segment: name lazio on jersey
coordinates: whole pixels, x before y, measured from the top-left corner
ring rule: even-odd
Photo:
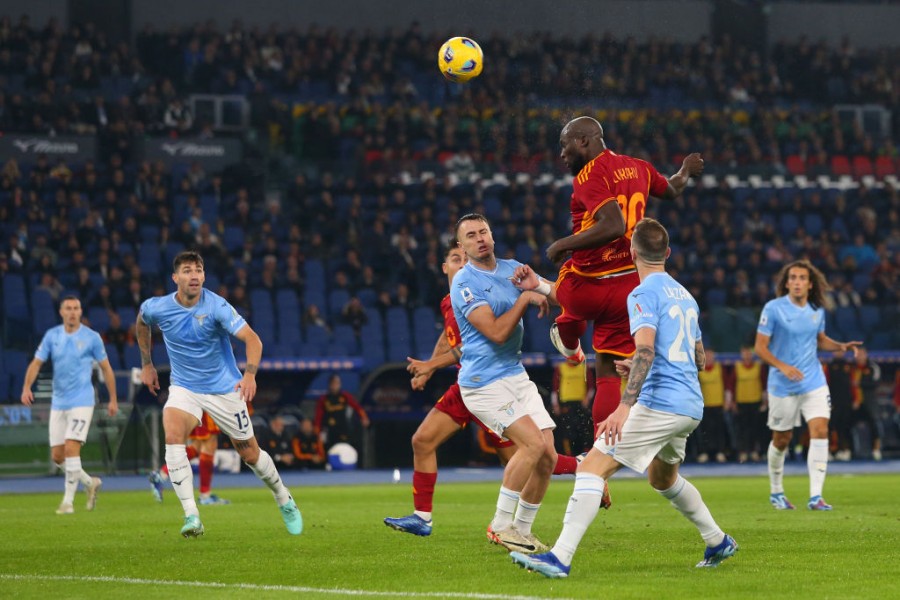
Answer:
[[[654,410],[686,416],[700,420],[703,414],[703,400],[699,382],[695,356],[695,343],[702,338],[699,326],[699,308],[695,300],[687,290],[667,273],[653,273],[645,278],[628,296],[627,302],[632,336],[641,328],[649,327],[656,330],[654,347],[655,357],[638,398],[638,402]]]
[[[51,408],[55,410],[66,410],[77,407],[93,406],[95,402],[95,394],[91,379],[94,361],[101,362],[108,358],[100,335],[85,325],[80,325],[78,329],[69,335],[62,324],[48,330],[43,337],[35,353],[35,357],[43,362],[53,359],[53,375]]]
[[[158,325],[162,332],[171,367],[171,384],[185,388],[195,393],[222,394],[231,392],[242,376],[238,368],[231,345],[230,337],[238,333],[247,323],[244,319],[225,299],[210,291],[203,288],[199,302],[191,308],[184,307],[175,300],[175,293],[146,300],[141,307],[141,317],[147,325]]]
[[[496,380],[526,372],[521,362],[521,351],[524,329],[521,318],[504,344],[496,344],[490,341],[469,322],[468,317],[477,307],[488,305],[496,317],[508,311],[514,305],[521,293],[510,281],[516,268],[522,264],[514,260],[498,260],[496,268],[491,271],[483,271],[468,263],[456,274],[451,285],[451,302],[462,339],[462,351],[458,381],[462,387],[482,387]]]

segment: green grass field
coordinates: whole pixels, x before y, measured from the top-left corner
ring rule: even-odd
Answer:
[[[832,513],[813,513],[805,509],[780,513],[769,508],[765,478],[698,478],[694,480],[721,526],[739,541],[741,552],[716,569],[695,569],[704,547],[695,529],[640,479],[613,480],[613,510],[600,513],[581,545],[569,579],[550,580],[515,567],[501,548],[488,544],[483,533],[493,513],[498,484],[439,484],[436,500],[435,533],[425,539],[386,529],[381,518],[405,514],[411,509],[409,485],[297,488],[294,492],[304,514],[305,530],[300,538],[287,535],[270,494],[264,487],[227,491],[231,506],[200,507],[207,535],[190,541],[180,537],[181,511],[171,491],[163,505],[154,504],[148,492],[102,493],[95,513],[83,511],[84,493],[78,495],[75,516],[54,515],[61,494],[0,495],[0,538],[4,546],[0,577],[0,598],[120,598],[133,594],[143,600],[199,594],[217,598],[243,597],[274,598],[302,593],[304,598],[370,597],[545,598],[896,598],[900,597],[900,475],[836,476],[828,478],[825,497],[836,506]],[[534,530],[549,545],[556,539],[573,479],[555,477]],[[806,500],[806,477],[794,477],[786,481],[787,494],[798,504]]]

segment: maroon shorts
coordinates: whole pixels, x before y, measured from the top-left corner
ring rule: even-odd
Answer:
[[[634,272],[623,275],[599,278],[592,278],[581,275],[564,266],[557,281],[556,296],[563,310],[562,314],[556,319],[557,323],[584,321],[593,322],[592,346],[595,352],[627,356],[633,354],[635,347],[631,334],[627,306],[627,298],[640,282],[638,274]]]
[[[470,422],[474,422],[486,432],[491,446],[497,448],[506,448],[514,445],[514,442],[507,440],[503,440],[470,413],[464,404],[458,383],[454,383],[437,402],[433,408],[448,415],[461,427],[465,427]]]

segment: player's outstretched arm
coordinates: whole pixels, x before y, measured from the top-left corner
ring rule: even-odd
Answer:
[[[251,402],[255,396],[257,388],[256,380],[256,376],[261,358],[263,345],[258,335],[252,329],[249,325],[244,325],[235,335],[236,338],[244,343],[246,347],[246,352],[247,362],[242,380],[235,385],[235,391],[240,390],[240,394],[243,401],[247,402]]]
[[[699,153],[693,153],[685,157],[681,169],[675,174],[668,179],[669,185],[663,197],[670,200],[681,195],[686,187],[690,177],[702,174],[704,166],[704,161]]]
[[[110,417],[114,417],[118,412],[117,393],[114,373],[108,358],[100,362],[99,365],[103,374],[109,398],[107,413]]]
[[[458,363],[461,356],[460,347],[451,347],[445,332],[438,337],[431,357],[425,361],[418,360],[407,356],[407,371],[412,375],[411,386],[413,390],[422,390],[435,371]]]
[[[799,381],[803,379],[803,373],[798,369],[781,361],[769,350],[770,336],[757,332],[754,348],[756,355],[767,364],[779,370],[789,379],[793,381]]]
[[[825,351],[838,351],[844,353],[852,351],[855,358],[858,353],[858,348],[863,345],[862,341],[839,342],[827,336],[824,332],[820,332],[817,337],[817,349]]]
[[[555,293],[555,282],[540,277],[529,265],[521,265],[515,269],[513,276],[509,278],[517,289],[525,291],[535,291],[547,297],[548,303],[559,306]],[[542,306],[539,316],[543,316],[545,307]]]
[[[142,367],[141,379],[143,384],[148,387],[149,391],[155,396],[160,388],[158,376],[157,372],[152,362],[151,349],[151,327],[142,319],[142,313],[139,313],[136,320],[135,329],[135,333],[140,351]]]
[[[27,406],[32,406],[34,399],[32,389],[32,387],[39,373],[44,361],[35,357],[29,365],[26,370],[21,397],[21,402]]]

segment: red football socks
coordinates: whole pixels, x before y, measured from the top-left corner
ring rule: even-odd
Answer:
[[[202,494],[209,494],[211,487],[211,482],[213,473],[214,461],[214,455],[208,454],[200,454],[199,466],[200,492]]]
[[[558,458],[555,466],[553,472],[554,475],[574,474],[576,471],[578,463],[576,457],[560,454],[558,454]]]
[[[592,412],[595,434],[597,430],[597,426],[609,417],[619,405],[621,397],[621,378],[617,377],[601,377],[596,379],[596,389]]]
[[[413,495],[414,507],[416,511],[429,513],[432,512],[434,490],[437,478],[437,473],[427,473],[414,471],[413,476]]]

